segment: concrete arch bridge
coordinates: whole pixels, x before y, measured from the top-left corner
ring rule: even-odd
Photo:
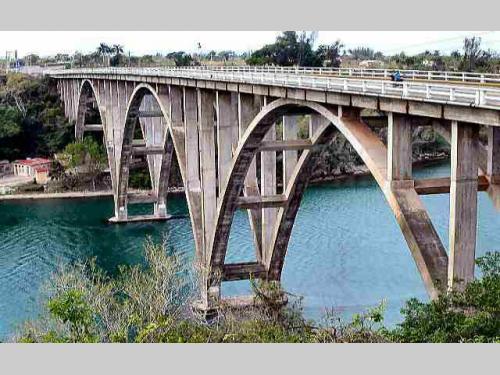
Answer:
[[[67,117],[76,123],[75,134],[80,139],[86,131],[102,131],[107,153],[113,188],[115,211],[112,222],[167,219],[167,191],[173,156],[177,158],[186,194],[196,247],[196,259],[208,273],[203,281],[201,306],[207,309],[215,308],[221,299],[220,282],[253,278],[280,280],[288,244],[300,202],[318,158],[337,130],[343,134],[366,164],[380,187],[399,225],[430,296],[435,297],[448,287],[461,288],[474,277],[478,191],[486,190],[498,203],[500,192],[500,88],[495,87],[498,76],[478,78],[464,73],[455,75],[441,73],[447,80],[436,80],[424,72],[402,82],[391,82],[379,77],[317,71],[285,70],[278,68],[243,68],[201,68],[143,69],[113,68],[67,70],[48,72],[57,82]],[[451,144],[451,178],[417,180],[412,177],[412,126],[423,123],[433,125]],[[229,264],[225,261],[231,225],[236,209],[247,209],[254,239],[256,260],[252,262]],[[420,194],[450,193],[449,256],[442,243],[421,200]],[[152,186],[149,194],[132,194],[129,188],[129,169],[136,155],[146,155]],[[360,116],[364,109],[377,111],[387,117],[388,135],[386,146]],[[128,215],[128,206],[138,202],[153,204],[153,214],[144,216]],[[305,137],[298,137],[298,116],[307,116],[309,124]],[[100,123],[87,123],[88,113],[93,105],[99,112]],[[488,134],[486,144],[479,141],[480,127]],[[277,155],[283,158],[278,170]]]

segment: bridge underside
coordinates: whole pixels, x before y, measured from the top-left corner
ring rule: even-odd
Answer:
[[[474,260],[476,241],[477,191],[487,191],[494,200],[500,201],[500,126],[487,126],[488,142],[484,146],[479,141],[479,123],[471,123],[472,113],[466,112],[462,120],[401,113],[398,102],[386,103],[384,109],[375,108],[387,116],[388,135],[386,146],[362,119],[360,110],[372,109],[371,98],[320,102],[301,96],[259,93],[258,87],[248,90],[230,91],[227,86],[193,87],[180,83],[148,83],[148,81],[115,79],[108,77],[59,79],[58,85],[65,107],[65,114],[76,123],[75,136],[82,139],[84,132],[102,132],[107,152],[115,205],[115,215],[109,220],[116,222],[168,219],[167,200],[172,161],[176,157],[184,185],[195,242],[197,265],[201,267],[202,308],[216,307],[221,297],[221,282],[254,278],[280,281],[289,240],[301,200],[318,158],[338,131],[343,134],[364,161],[380,187],[400,227],[430,296],[434,298],[449,287],[461,288],[474,277]],[[412,174],[412,133],[416,123],[424,119],[450,142],[452,155],[451,178],[415,180]],[[232,218],[238,209],[247,211],[255,247],[255,261],[232,264],[225,263]],[[450,193],[449,252],[445,250],[419,195]],[[151,181],[151,191],[133,192],[129,187],[129,170],[142,159],[148,168]],[[127,208],[134,203],[152,203],[152,214],[132,217]],[[92,109],[99,115],[88,124],[89,113]]]

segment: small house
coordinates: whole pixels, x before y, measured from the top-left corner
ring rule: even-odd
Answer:
[[[15,176],[33,177],[37,183],[42,184],[47,183],[51,162],[49,159],[41,158],[30,158],[22,160],[17,160],[12,163]]]

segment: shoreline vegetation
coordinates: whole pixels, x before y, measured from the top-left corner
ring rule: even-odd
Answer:
[[[0,201],[23,200],[50,199],[74,199],[91,198],[113,196],[112,190],[83,190],[56,192],[22,193],[22,192],[7,194],[0,194]],[[308,185],[315,186],[329,184],[338,184],[349,181],[355,181],[365,179],[370,177],[371,173],[365,165],[358,165],[353,168],[351,173],[346,173],[311,179]],[[445,156],[440,156],[432,157],[414,162],[413,167],[416,169],[438,164],[448,162],[449,158],[446,154]],[[184,195],[184,187],[170,187],[167,194]],[[141,189],[131,189],[130,192],[137,193],[144,193],[148,191]]]
[[[500,343],[500,252],[488,253],[476,261],[483,275],[469,284],[463,292],[456,291],[445,293],[435,301],[425,302],[410,298],[401,310],[403,321],[390,329],[384,325],[384,302],[345,321],[334,309],[327,310],[322,320],[312,321],[304,318],[301,298],[287,293],[276,283],[250,280],[256,301],[243,309],[233,309],[221,303],[218,315],[209,320],[192,307],[198,296],[197,290],[204,272],[192,272],[182,254],[166,250],[166,244],[155,244],[149,238],[144,245],[144,265],[121,266],[117,276],[110,277],[97,267],[94,260],[65,266],[55,273],[42,290],[42,308],[39,317],[20,325],[10,341],[26,343],[198,343],[409,343],[432,342],[479,342]]]

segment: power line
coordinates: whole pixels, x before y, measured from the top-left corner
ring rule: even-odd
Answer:
[[[401,46],[396,48],[392,48],[384,51],[385,54],[395,52],[399,52],[403,50],[407,50],[409,48],[419,47],[422,46],[435,45],[440,43],[452,41],[457,40],[462,40],[467,36],[465,35],[460,35],[462,36],[458,36],[430,41],[423,42],[414,44],[406,45]],[[475,34],[475,36],[484,36],[492,33],[496,31],[488,31],[484,32]]]

